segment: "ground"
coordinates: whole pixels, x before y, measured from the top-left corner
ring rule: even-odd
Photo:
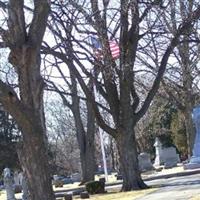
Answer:
[[[166,200],[200,200],[200,175],[199,171],[191,171],[195,173],[191,175],[186,175],[184,169],[180,166],[175,168],[161,171],[162,172],[152,172],[144,173],[143,176],[147,181],[145,181],[147,185],[151,186],[151,188],[146,190],[135,191],[129,192],[119,192],[121,185],[120,181],[115,182],[116,179],[114,175],[109,176],[109,185],[105,188],[109,193],[98,195],[93,195],[89,198],[92,200],[161,200],[159,199]],[[63,191],[76,189],[79,188],[78,183],[73,183],[75,184],[70,184],[66,185],[62,188],[54,188],[56,193],[62,193]],[[5,192],[0,192],[0,200],[6,200]],[[81,199],[77,196],[72,199],[77,200]],[[158,177],[154,181],[149,179],[153,177],[153,178]],[[177,176],[178,173],[184,173],[180,176]],[[166,178],[165,174],[166,175],[173,175],[167,178]],[[15,197],[20,198],[20,194]]]

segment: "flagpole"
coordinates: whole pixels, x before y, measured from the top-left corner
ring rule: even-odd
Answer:
[[[103,161],[104,173],[106,182],[108,182],[108,176],[107,165],[105,152],[103,138],[102,130],[99,126],[99,132],[101,145],[101,149]]]
[[[103,137],[103,131],[99,126],[98,130],[99,130],[100,141],[101,147],[101,151],[103,162],[104,173],[106,182],[108,182],[108,174],[107,165],[105,151]],[[99,50],[99,48],[102,48],[100,43],[95,38],[91,37],[91,42],[94,47],[95,48],[97,49],[95,50]],[[96,85],[94,88],[94,98],[97,94]],[[93,50],[94,52],[94,49]]]
[[[104,173],[106,182],[108,182],[108,175],[107,164],[105,152],[103,137],[103,131],[100,127],[98,128],[100,139],[101,151],[103,163]],[[96,85],[94,88],[94,98],[97,94]]]
[[[98,128],[99,132],[100,139],[101,151],[103,163],[103,166],[105,178],[106,182],[108,182],[108,177],[107,164],[105,152],[103,137],[103,133],[102,133],[103,131],[100,127]],[[96,86],[94,88],[94,97],[97,95]]]

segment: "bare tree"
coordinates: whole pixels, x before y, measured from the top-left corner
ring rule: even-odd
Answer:
[[[83,184],[89,181],[94,180],[95,164],[95,148],[94,144],[95,128],[95,118],[91,103],[85,98],[80,96],[82,95],[81,94],[79,90],[78,91],[77,81],[74,76],[74,75],[70,73],[70,82],[65,78],[63,73],[61,67],[57,65],[61,74],[61,76],[67,85],[67,87],[66,88],[63,84],[61,88],[55,83],[51,82],[51,86],[48,89],[53,90],[58,93],[61,97],[63,101],[64,106],[66,106],[72,111],[75,125],[76,129],[76,135],[80,151],[81,168],[82,176],[81,184]],[[85,117],[83,114],[81,113],[85,113]]]
[[[45,104],[45,111],[47,128],[49,143],[50,151],[50,155],[51,161],[50,159],[51,170],[53,174],[61,174],[70,175],[77,172],[80,172],[80,153],[76,136],[76,130],[73,115],[69,108],[64,106],[62,100],[59,95],[52,92],[47,92],[46,94],[48,98]]]
[[[8,15],[7,24],[0,28],[1,43],[1,47],[8,47],[10,51],[9,56],[9,61],[16,70],[18,77],[18,94],[13,87],[0,80],[0,100],[5,110],[9,112],[16,121],[22,133],[23,138],[22,151],[20,151],[20,160],[25,170],[27,176],[31,199],[34,200],[52,200],[54,199],[48,166],[48,158],[46,148],[46,132],[43,108],[43,94],[44,82],[40,74],[40,65],[41,61],[40,56],[40,49],[46,27],[46,24],[50,8],[49,1],[45,0],[33,0],[34,6],[31,23],[27,25],[24,13],[24,0],[10,0],[8,1],[1,1],[0,5],[2,12],[6,11]]]
[[[183,36],[182,41],[173,52],[174,58],[177,62],[174,62],[173,65],[169,65],[164,80],[163,85],[168,96],[170,96],[171,102],[172,100],[183,114],[185,119],[185,124],[187,136],[188,154],[190,157],[192,154],[193,145],[194,141],[195,133],[192,120],[192,110],[196,103],[196,98],[199,88],[197,82],[198,81],[199,69],[197,64],[199,61],[199,36],[198,32],[199,24],[197,24],[193,27],[189,27]],[[166,23],[166,29],[172,34],[176,33],[179,23],[177,18],[185,19],[195,6],[196,1],[191,1],[187,2],[181,1],[170,1],[169,11],[170,13],[170,18],[163,15],[164,23]],[[192,44],[191,41],[195,41]]]
[[[52,49],[46,46],[45,51],[55,56],[67,64],[70,70],[79,82],[86,96],[91,103],[99,126],[115,138],[119,154],[120,167],[123,177],[123,185],[122,190],[128,191],[134,189],[145,188],[146,186],[141,178],[138,166],[137,152],[134,128],[139,120],[143,117],[159,87],[162,78],[165,71],[168,60],[173,50],[178,44],[181,37],[188,28],[190,28],[200,15],[200,6],[192,12],[181,22],[174,35],[163,32],[164,26],[160,20],[160,16],[166,11],[166,6],[162,4],[162,1],[145,1],[127,0],[121,1],[114,5],[109,1],[105,1],[91,0],[89,6],[84,2],[80,1],[80,4],[74,1],[65,2],[62,6],[73,6],[81,15],[76,21],[72,21],[76,30],[81,34],[95,34],[101,45],[101,56],[97,58],[90,53],[86,45],[91,46],[87,42],[80,39],[73,39],[74,43],[85,51],[81,52],[71,47],[70,52],[67,56],[63,51],[63,45],[61,49],[57,48]],[[145,98],[141,103],[136,86],[136,78],[139,62],[145,66],[151,67],[152,56],[151,51],[153,47],[158,50],[159,48],[157,64],[152,67],[156,69],[155,78],[148,79],[150,88]],[[87,82],[83,77],[84,74],[92,79],[99,93],[106,103],[106,107],[107,115],[111,116],[110,120],[112,122],[109,126],[101,115],[102,108],[92,92],[88,89]],[[119,65],[114,62],[109,44],[109,38],[117,37],[119,35],[119,44],[120,50]],[[88,70],[87,65],[83,64],[80,55],[91,62],[93,66],[93,74]],[[151,61],[143,63],[137,58],[143,56]],[[64,38],[62,37],[63,44],[67,45]],[[83,19],[86,24],[83,28]]]
[[[48,88],[55,91],[59,94],[63,101],[63,104],[68,107],[72,111],[76,128],[76,134],[79,147],[80,151],[81,169],[82,173],[82,179],[81,184],[89,181],[94,180],[95,166],[95,148],[94,144],[95,126],[95,118],[91,103],[85,98],[83,93],[78,85],[76,78],[70,69],[68,70],[67,65],[74,65],[72,58],[66,63],[63,59],[61,63],[54,52],[58,49],[64,53],[65,57],[70,57],[73,52],[72,43],[73,39],[72,34],[73,25],[72,21],[76,21],[78,12],[74,8],[70,7],[65,7],[59,2],[55,1],[52,3],[53,7],[48,25],[49,31],[51,31],[54,39],[54,45],[53,43],[50,49],[48,43],[44,43],[42,48],[44,55],[49,53],[54,56],[53,61],[51,61],[51,65],[56,69],[59,75],[62,80],[63,84],[59,84],[54,81],[53,83],[51,76],[47,77],[47,81],[50,86],[52,86]],[[89,80],[88,87],[91,92],[93,91],[93,86],[92,81]],[[45,56],[46,63],[50,62],[49,60],[52,60],[52,55],[51,57]],[[66,71],[68,71],[67,77],[66,76]],[[83,117],[83,113],[85,113],[85,117]]]

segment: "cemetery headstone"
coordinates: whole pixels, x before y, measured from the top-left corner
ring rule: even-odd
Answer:
[[[15,171],[14,174],[14,189],[15,193],[21,193],[22,191],[22,180],[21,171],[20,173],[17,171]]]
[[[12,175],[11,176],[11,172],[9,168],[5,168],[3,172],[4,181],[4,185],[6,192],[7,196],[7,200],[15,200],[14,187],[13,182],[14,184],[14,179]]]
[[[16,185],[20,185],[21,183],[20,184],[20,179],[18,171],[15,171],[14,174],[14,184]]]
[[[170,147],[164,148],[163,149],[162,144],[158,138],[157,137],[154,145],[156,149],[156,156],[154,164],[155,167],[159,167],[160,165],[164,165],[165,168],[169,168],[177,166],[177,163],[181,161],[180,160],[179,156],[176,152],[176,149],[174,147]]]
[[[179,156],[176,152],[176,149],[173,147],[167,147],[169,148],[164,148],[162,149],[162,153],[164,164],[164,168],[169,168],[177,166],[177,163],[181,161],[180,160]]]
[[[153,165],[152,164],[150,159],[150,155],[148,153],[142,152],[144,153],[140,153],[138,157],[139,165],[140,172],[141,171],[143,172],[154,169]]]
[[[190,159],[190,162],[189,163],[184,165],[184,169],[189,169],[200,168],[200,105],[196,107],[195,107],[192,112],[192,118],[195,125],[196,133],[194,144],[193,151],[193,155]]]
[[[156,137],[156,139],[154,145],[156,152],[156,156],[154,164],[155,167],[160,166],[162,162],[161,157],[162,145],[159,139],[159,138]]]

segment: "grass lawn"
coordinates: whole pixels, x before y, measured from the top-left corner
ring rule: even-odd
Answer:
[[[137,191],[127,192],[112,191],[108,191],[108,193],[99,195],[94,195],[89,198],[92,200],[134,200],[134,199],[149,193],[156,190],[155,188],[151,189]],[[142,177],[145,178],[152,176],[160,175],[165,174],[170,174],[179,172],[183,171],[183,167],[181,166],[176,167],[171,169],[164,169],[160,172],[147,172],[142,174]],[[79,186],[79,183],[75,182],[77,183],[71,184],[67,184],[60,188],[57,188],[53,187],[54,191],[56,191],[68,189],[75,189],[81,187],[85,187],[83,186]],[[108,183],[118,182],[122,182],[116,180],[115,173],[114,173],[108,176]],[[0,200],[6,200],[6,196],[5,191],[0,191]],[[104,175],[103,175],[98,175],[100,176],[95,176],[95,180],[100,180],[98,179],[104,177]],[[198,196],[191,199],[192,200],[199,200],[200,198],[200,196]],[[20,194],[16,194],[16,198],[18,198],[22,195]],[[81,199],[77,197],[73,198],[76,200],[80,200]]]
[[[79,186],[79,183],[81,182],[76,182],[72,184],[66,184],[62,186],[64,187],[56,188],[53,186],[53,190],[56,191],[67,189],[74,189],[82,187],[85,187],[83,186]],[[108,182],[106,183],[115,183],[123,181],[121,180],[116,180],[116,176],[115,178],[116,173],[114,173],[108,176]],[[95,175],[95,180],[99,180],[99,178],[102,178],[106,176],[103,175]]]
[[[140,190],[128,192],[111,191],[109,192],[108,190],[108,193],[95,195],[90,195],[90,199],[93,200],[133,200],[137,198],[141,197],[147,194],[156,190],[155,188],[149,188],[151,189]],[[81,198],[79,198],[78,196],[73,199],[75,200],[81,200]]]
[[[91,200],[133,200],[140,197],[145,195],[156,190],[156,188],[149,188],[151,189],[141,190],[134,191],[128,192],[119,192],[119,190],[113,189],[104,194],[92,195],[90,197]],[[6,200],[6,195],[4,191],[0,192],[0,200]],[[78,197],[80,196],[74,196],[73,199],[76,200],[82,200]],[[21,196],[21,194],[17,194],[16,197],[16,198],[20,198]]]
[[[190,200],[200,200],[200,195],[195,195],[197,196],[192,197]]]

